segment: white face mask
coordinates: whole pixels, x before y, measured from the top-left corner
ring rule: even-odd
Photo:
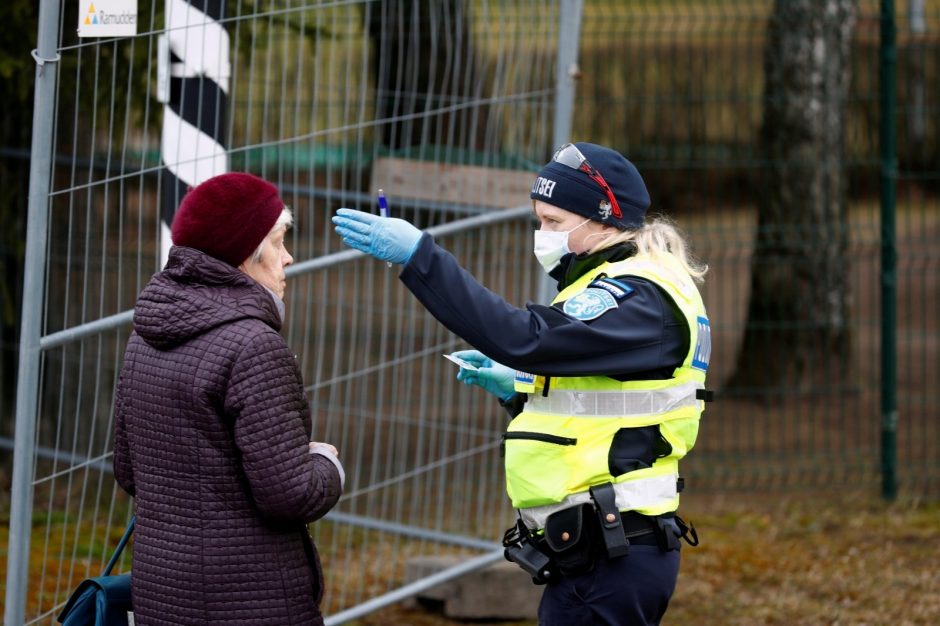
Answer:
[[[567,231],[550,231],[538,230],[534,231],[534,255],[546,272],[550,272],[559,264],[562,257],[571,252],[568,246],[568,239],[570,234],[591,220],[587,219],[577,226]]]

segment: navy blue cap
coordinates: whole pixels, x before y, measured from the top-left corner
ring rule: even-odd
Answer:
[[[646,213],[650,205],[650,197],[643,179],[635,166],[615,150],[594,144],[580,142],[575,144],[587,160],[602,176],[613,192],[622,214],[619,218],[611,210],[607,195],[600,185],[586,173],[553,161],[549,162],[540,170],[531,190],[529,197],[623,230],[638,228],[643,225]]]

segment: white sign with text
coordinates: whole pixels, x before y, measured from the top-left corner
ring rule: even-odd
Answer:
[[[78,37],[120,37],[135,36],[137,32],[138,13],[137,8],[137,0],[79,0],[79,14]]]

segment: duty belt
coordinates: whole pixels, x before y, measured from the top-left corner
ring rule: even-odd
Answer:
[[[653,476],[614,483],[612,487],[615,493],[618,510],[629,510],[642,509],[676,497],[680,490],[680,477],[676,474],[667,474],[660,476]],[[528,528],[535,530],[544,528],[548,515],[575,505],[592,502],[590,491],[584,491],[564,497],[562,502],[520,509],[519,513]]]

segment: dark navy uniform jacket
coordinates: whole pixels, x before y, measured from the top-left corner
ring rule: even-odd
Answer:
[[[671,377],[675,368],[682,363],[689,349],[689,331],[684,319],[671,299],[655,284],[637,277],[616,278],[633,290],[624,297],[617,299],[617,306],[590,320],[583,321],[565,314],[561,303],[551,306],[528,303],[524,309],[517,308],[483,286],[425,232],[399,278],[443,325],[493,360],[515,369],[542,376],[604,375],[620,380],[662,379]],[[634,253],[633,245],[626,244],[583,256],[567,255],[550,275],[558,281],[560,290],[603,262],[624,260]]]

